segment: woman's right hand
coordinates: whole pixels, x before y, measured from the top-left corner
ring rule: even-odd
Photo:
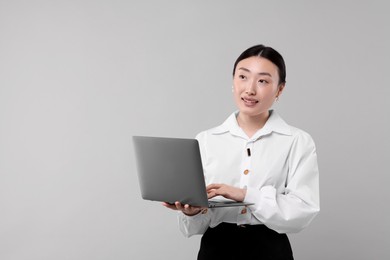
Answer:
[[[195,206],[191,206],[187,204],[184,205],[182,204],[178,201],[177,200],[174,204],[166,203],[168,202],[163,202],[162,205],[170,209],[174,210],[178,210],[182,211],[185,215],[189,216],[193,216],[198,214],[202,211],[202,207]]]

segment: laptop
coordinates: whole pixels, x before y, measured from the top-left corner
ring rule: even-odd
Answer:
[[[193,206],[198,206],[211,208],[222,207],[244,206],[252,204],[227,200],[218,201],[214,200],[208,200],[199,146],[197,139],[189,139],[158,137],[142,136],[133,136],[133,143],[135,154],[138,177],[142,198],[146,200],[159,201],[170,203],[179,202]]]

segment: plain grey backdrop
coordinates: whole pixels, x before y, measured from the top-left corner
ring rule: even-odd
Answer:
[[[232,66],[238,55],[246,48],[259,43],[269,45],[281,52],[287,63],[287,87],[275,109],[291,124],[307,131],[312,135],[317,145],[321,178],[321,212],[306,230],[290,236],[296,259],[390,259],[389,244],[389,137],[389,75],[390,45],[388,5],[386,1],[199,1],[180,0],[164,1],[127,1],[123,0],[97,1],[36,1],[0,0],[0,260],[39,259],[195,259],[201,237],[184,238],[178,230],[175,212],[164,209],[159,203],[140,200],[131,136],[136,134],[192,138],[199,132],[222,123],[235,108],[231,92]]]

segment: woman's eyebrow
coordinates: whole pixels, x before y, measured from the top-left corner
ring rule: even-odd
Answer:
[[[272,75],[270,73],[266,72],[260,72],[256,74],[261,75],[272,77]],[[241,68],[238,68],[238,70],[243,70],[247,72],[252,72],[248,69],[243,67],[239,67]]]

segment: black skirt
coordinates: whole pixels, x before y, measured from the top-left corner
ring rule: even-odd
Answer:
[[[221,259],[235,259],[288,260],[293,260],[293,254],[289,240],[286,234],[280,234],[275,231],[268,228],[264,225],[252,225],[238,226],[235,224],[222,223],[213,228],[208,228],[201,240],[200,249],[198,255],[198,260]]]

